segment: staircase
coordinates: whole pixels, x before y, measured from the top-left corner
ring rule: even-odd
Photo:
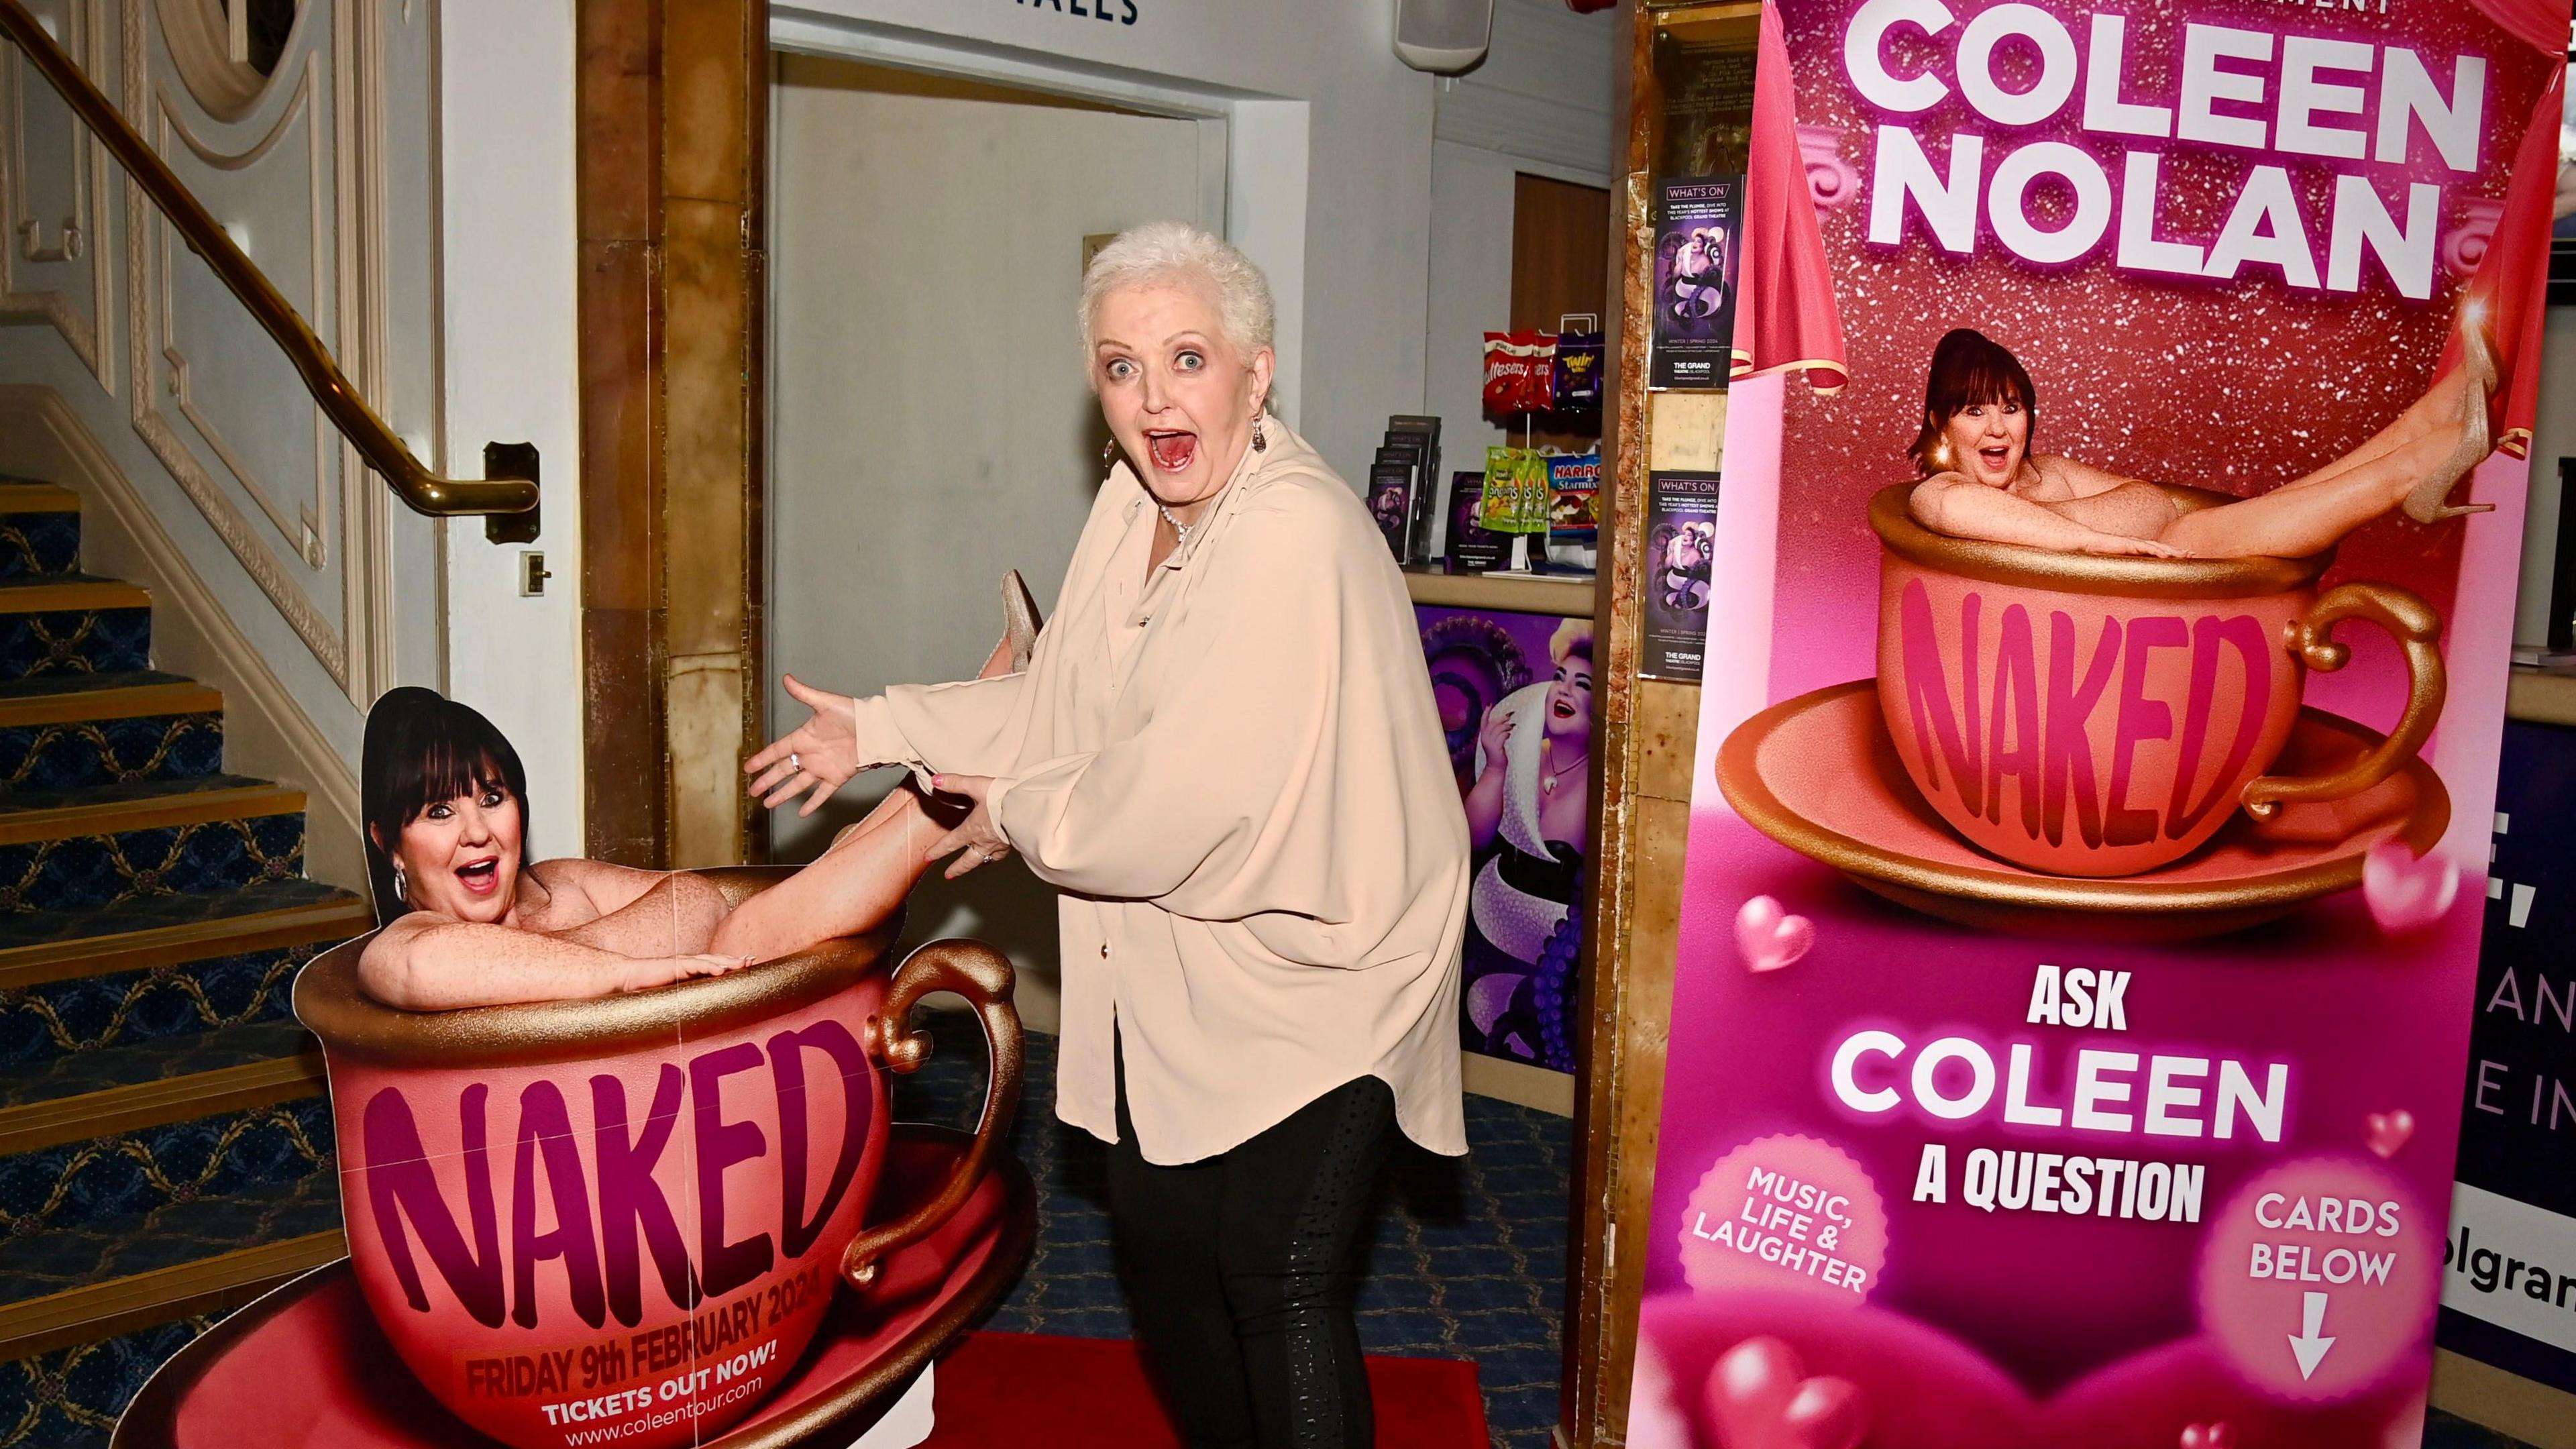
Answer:
[[[0,479],[0,1449],[104,1445],[115,1417],[151,1370],[224,1312],[343,1251],[331,1128],[318,1051],[287,1009],[291,979],[305,960],[373,925],[360,897],[302,877],[305,799],[301,791],[223,773],[222,695],[200,683],[150,669],[151,605],[141,588],[80,573],[80,502],[59,487]]]

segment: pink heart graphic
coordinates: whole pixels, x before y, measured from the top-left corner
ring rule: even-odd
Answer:
[[[2383,1159],[2392,1158],[2409,1140],[2415,1127],[2415,1121],[2410,1111],[2399,1109],[2388,1113],[2370,1113],[2365,1118],[2365,1141],[2370,1150]]]
[[[1830,1376],[1808,1377],[1796,1352],[1780,1339],[1765,1336],[1747,1339],[1720,1357],[1710,1370],[1705,1391],[1705,1408],[1721,1449],[1857,1449],[1869,1426],[1863,1392],[1847,1379]]]
[[[2437,853],[2419,858],[2401,841],[2387,838],[2371,846],[2364,857],[2363,896],[2375,920],[2383,931],[2394,935],[2429,925],[2447,913],[2456,899],[2461,874],[2455,864]]]
[[[1756,1405],[1736,1401],[1752,1386],[1782,1384],[1812,1363],[1855,1387],[1867,1417],[1859,1441],[1875,1449],[2257,1449],[2415,1449],[2423,1415],[2421,1393],[2403,1380],[2340,1402],[2291,1404],[2247,1386],[2225,1349],[2205,1335],[2172,1340],[2106,1363],[2044,1398],[2032,1399],[2011,1374],[1950,1333],[1882,1307],[1836,1303],[1820,1294],[1682,1292],[1649,1296],[1641,1311],[1641,1344],[1652,1345],[1674,1388],[1670,1402],[1697,1422],[1694,1436],[1629,1440],[1640,1449],[1766,1449],[1854,1443],[1850,1437],[1769,1437],[1779,1420],[1737,1417]],[[1774,1386],[1769,1401],[1787,1409],[1787,1396]],[[2411,1416],[2417,1435],[2398,1437]]]
[[[1801,959],[1814,944],[1815,929],[1811,919],[1787,913],[1778,901],[1766,894],[1749,898],[1738,911],[1735,926],[1736,939],[1748,968],[1756,973],[1781,969]]]

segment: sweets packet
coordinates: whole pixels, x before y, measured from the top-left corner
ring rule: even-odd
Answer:
[[[1597,560],[1598,507],[1601,459],[1598,453],[1554,456],[1547,459],[1550,498],[1546,553],[1550,569],[1577,572],[1593,570]]]
[[[1490,418],[1507,419],[1520,410],[1520,400],[1525,394],[1531,361],[1529,350],[1507,332],[1487,332],[1485,336],[1483,404],[1484,413]]]
[[[1598,332],[1561,334],[1557,337],[1554,361],[1554,409],[1560,412],[1578,414],[1599,412],[1603,402],[1603,376],[1606,358],[1605,334]]]
[[[1481,512],[1482,527],[1499,534],[1543,534],[1548,526],[1549,498],[1545,457],[1534,450],[1504,446],[1488,447]]]
[[[1601,461],[1599,453],[1576,455],[1557,455],[1547,459],[1550,500],[1548,527],[1551,542],[1594,543],[1597,538],[1597,506]]]
[[[1525,330],[1511,334],[1528,359],[1528,367],[1522,375],[1518,411],[1526,413],[1554,412],[1558,407],[1556,383],[1557,335],[1533,330]]]
[[[1523,414],[1555,410],[1556,336],[1530,329],[1485,333],[1484,413],[1493,419],[1504,420]]]

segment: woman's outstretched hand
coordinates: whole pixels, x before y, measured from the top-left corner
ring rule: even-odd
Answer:
[[[931,859],[952,851],[959,852],[944,874],[952,880],[1010,853],[1011,846],[990,814],[988,798],[993,778],[986,776],[942,774],[933,776],[932,785],[935,792],[972,801],[972,808],[966,818],[931,848]]]
[[[852,698],[809,687],[790,674],[782,681],[789,694],[813,711],[809,721],[752,756],[743,766],[745,773],[756,777],[748,788],[770,809],[804,794],[799,816],[809,816],[861,767],[856,757],[855,724]]]

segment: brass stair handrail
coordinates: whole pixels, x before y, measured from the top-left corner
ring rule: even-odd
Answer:
[[[536,449],[529,444],[487,444],[485,479],[450,479],[424,466],[357,392],[318,336],[133,126],[19,0],[0,0],[0,34],[14,42],[72,110],[286,354],[319,408],[410,509],[430,517],[486,516],[486,536],[496,543],[529,542],[537,538],[539,498]]]

